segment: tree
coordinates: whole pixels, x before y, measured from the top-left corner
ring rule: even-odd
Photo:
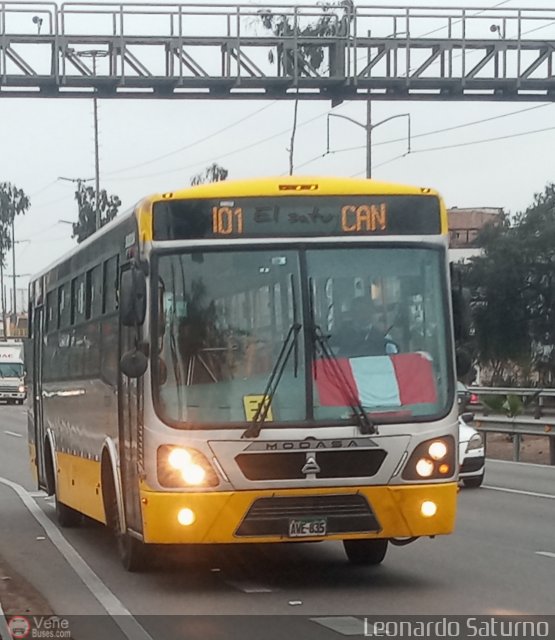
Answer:
[[[202,172],[193,176],[190,182],[192,186],[200,185],[201,184],[217,182],[226,180],[228,176],[228,170],[214,162],[213,164],[209,166]]]
[[[16,215],[22,215],[26,213],[30,206],[30,200],[23,190],[8,182],[0,182],[0,284],[2,304],[2,312],[4,336],[6,336],[6,302],[4,294],[3,273],[6,255],[12,246],[13,224]]]
[[[294,19],[287,15],[273,13],[268,9],[263,9],[258,12],[263,26],[275,36],[300,38],[301,42],[296,49],[284,44],[277,47],[277,58],[278,66],[284,75],[317,76],[325,60],[325,48],[316,41],[308,42],[302,39],[310,38],[314,39],[339,35],[348,35],[350,26],[353,16],[353,0],[340,0],[339,2],[325,3],[321,4],[322,15],[315,20],[303,26],[299,25],[299,19],[296,13]],[[289,175],[293,175],[294,167],[294,151],[297,126],[299,101],[297,97],[294,102],[293,123],[290,144],[287,149],[289,157]],[[276,59],[271,49],[267,57],[272,64]],[[333,65],[331,59],[329,63],[331,72]]]
[[[337,2],[323,2],[319,7],[322,13],[317,19],[302,26],[299,22],[303,15],[295,13],[295,18],[285,14],[273,13],[268,9],[263,9],[258,12],[263,26],[275,36],[280,37],[294,37],[300,39],[300,43],[295,50],[286,44],[277,46],[277,61],[285,75],[294,75],[295,71],[300,75],[312,76],[317,75],[325,59],[324,47],[315,41],[307,42],[307,38],[321,38],[340,35],[348,35],[353,16],[353,0],[341,0]],[[268,56],[271,63],[275,61],[275,55],[271,51]]]
[[[82,242],[96,231],[96,194],[95,189],[91,186],[86,186],[83,180],[78,180],[75,196],[78,206],[78,222],[73,224],[73,230],[72,237],[77,238],[78,243]],[[102,189],[99,193],[100,227],[104,226],[116,216],[121,205],[121,199],[116,195],[112,195],[108,196],[106,190]]]
[[[506,218],[501,225],[484,229],[478,240],[484,250],[484,255],[473,259],[465,274],[466,282],[473,293],[473,317],[478,358],[480,363],[489,367],[492,373],[492,382],[496,384],[509,381],[511,368],[517,367],[521,373],[532,370],[539,374],[541,382],[553,382],[555,376],[555,184],[548,184],[543,192],[535,195],[533,203],[511,222]]]
[[[0,182],[0,260],[5,267],[5,257],[7,252],[11,249],[12,243],[12,225],[16,215],[25,214],[30,206],[30,200],[23,190],[8,182]]]

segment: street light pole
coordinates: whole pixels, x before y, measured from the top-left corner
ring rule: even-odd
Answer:
[[[95,227],[98,232],[101,226],[100,205],[99,201],[100,191],[100,175],[99,152],[98,112],[97,90],[95,87],[93,94],[93,108],[94,130],[94,143],[95,165]],[[92,60],[92,73],[95,78],[97,69],[96,62],[98,57],[104,57],[108,56],[108,51],[102,50],[88,50],[77,52],[77,55],[81,57],[90,57]]]
[[[12,325],[15,327],[17,320],[17,303],[16,280],[16,262],[15,239],[15,231],[14,218],[12,218],[11,226],[12,258],[12,277],[13,297],[12,320]]]
[[[372,134],[373,130],[385,123],[397,118],[407,117],[407,151],[405,155],[408,155],[411,151],[411,122],[410,113],[397,114],[384,119],[374,124],[371,121],[371,101],[367,100],[367,122],[364,124],[348,116],[340,114],[329,113],[327,117],[327,148],[326,153],[330,153],[330,118],[333,117],[344,119],[364,129],[366,133],[366,178],[372,178]]]
[[[94,139],[95,161],[95,225],[97,232],[101,226],[100,214],[99,197],[100,190],[99,185],[100,176],[99,157],[98,128],[98,107],[96,93],[96,88],[93,97],[93,107],[94,129]],[[96,77],[96,56],[93,56],[93,72]]]
[[[371,100],[369,96],[366,102],[367,107],[366,120],[366,133],[367,137],[366,144],[366,178],[369,179],[372,177],[372,132],[373,128],[372,123],[372,119]]]

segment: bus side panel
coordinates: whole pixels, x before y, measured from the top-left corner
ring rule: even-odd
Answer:
[[[100,481],[101,471],[99,462],[68,454],[58,452],[57,456],[58,476],[58,488],[60,501],[67,505],[72,507],[89,517],[106,524]]]

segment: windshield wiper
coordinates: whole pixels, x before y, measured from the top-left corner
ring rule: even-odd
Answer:
[[[350,382],[347,378],[329,344],[329,338],[315,322],[313,298],[313,294],[312,279],[309,284],[310,296],[310,315],[312,322],[312,330],[313,340],[320,348],[324,361],[328,363],[335,382],[345,398],[353,412],[354,416],[357,420],[362,434],[378,434],[377,428],[368,416],[363,406],[358,398],[357,390],[353,388]]]
[[[244,438],[251,438],[258,437],[267,417],[274,396],[290,356],[294,349],[296,349],[298,335],[302,327],[300,323],[293,323],[290,327],[288,332],[283,342],[278,356],[272,369],[260,403],[250,425],[244,432],[241,437]],[[297,374],[297,364],[295,361],[295,377]]]

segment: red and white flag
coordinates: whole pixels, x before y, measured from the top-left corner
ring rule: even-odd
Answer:
[[[380,356],[374,356],[351,358],[338,358],[334,360],[320,359],[314,363],[314,374],[320,402],[320,406],[348,406],[354,400],[359,402],[363,407],[391,408],[419,404],[437,402],[437,392],[431,358],[428,353],[418,352]],[[344,381],[339,380],[340,376]]]

